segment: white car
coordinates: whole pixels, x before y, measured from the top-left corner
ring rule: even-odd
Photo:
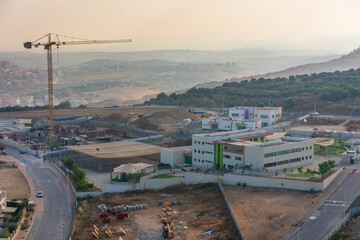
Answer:
[[[317,112],[311,112],[310,115],[313,116],[318,116],[321,115]]]
[[[38,191],[36,195],[36,197],[41,198],[44,196],[42,191]]]

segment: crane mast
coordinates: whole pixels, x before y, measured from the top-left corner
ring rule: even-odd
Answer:
[[[48,79],[48,97],[49,119],[48,118],[49,126],[49,140],[54,134],[54,116],[53,93],[53,81],[52,60],[52,47],[55,46],[59,47],[61,45],[70,45],[93,44],[98,44],[115,43],[132,42],[132,39],[112,40],[95,40],[83,39],[76,41],[60,41],[58,37],[62,35],[56,35],[58,41],[53,41],[51,37],[53,34],[50,33],[32,42],[25,42],[23,46],[27,49],[34,47],[36,48],[40,46],[44,46],[45,50],[47,50],[47,57]],[[38,42],[42,39],[47,37],[47,42]],[[62,36],[62,37],[73,38],[73,37]],[[78,37],[74,39],[79,39]]]

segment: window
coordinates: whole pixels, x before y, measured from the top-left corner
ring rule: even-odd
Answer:
[[[194,141],[195,145],[197,142],[198,141]]]
[[[302,147],[302,151],[304,151],[304,147]]]
[[[302,160],[304,160],[304,157],[302,157]]]
[[[204,154],[204,151],[202,151],[202,154]]]
[[[285,160],[277,162],[277,166],[278,165],[288,164],[289,162],[289,160]]]
[[[264,166],[265,168],[269,167],[276,166],[276,162],[271,162],[273,163],[268,163],[264,164]]]
[[[290,149],[290,153],[301,152],[301,148],[296,148],[294,149]]]
[[[204,142],[202,142],[202,145],[204,145]]]
[[[268,115],[260,115],[260,118],[263,119],[268,119]]]
[[[272,118],[274,118],[274,115],[272,115]]]
[[[210,142],[209,144],[209,142],[205,142],[205,144],[210,145],[214,145]]]
[[[301,158],[296,158],[294,159],[290,159],[290,163],[297,162],[301,161]]]
[[[306,156],[305,158],[307,161],[308,157],[308,156]]]
[[[206,160],[204,161],[208,163],[214,163],[212,161]]]
[[[312,149],[312,146],[310,146],[310,149]]]
[[[196,153],[197,151],[195,148],[194,152]]]
[[[277,154],[277,152],[271,152],[273,153],[268,153],[264,154],[264,156],[265,158],[270,157],[276,156]]]
[[[210,154],[214,154],[211,152],[205,151],[205,153]]]
[[[202,163],[204,163],[204,160],[202,160]]]
[[[306,147],[306,150],[308,150],[308,147]]]
[[[309,158],[310,159],[313,157],[310,155]]]
[[[224,146],[224,149],[227,149],[227,146]]]
[[[236,157],[235,155],[235,160],[237,160],[242,161],[242,157]]]
[[[231,159],[231,156],[230,155],[226,155],[226,154],[222,156],[225,158]]]
[[[230,116],[235,117],[239,117],[239,114],[237,113],[232,113],[232,115]]]

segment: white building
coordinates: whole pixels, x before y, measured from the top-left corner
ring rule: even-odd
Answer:
[[[309,139],[294,138],[288,137],[275,137],[272,133],[268,134],[265,130],[259,130],[255,131],[247,130],[234,131],[208,134],[197,134],[192,136],[192,164],[204,168],[226,169],[241,168],[245,166],[251,166],[249,170],[262,171],[266,170],[270,172],[281,171],[285,168],[297,168],[301,166],[313,163],[313,141]]]
[[[173,168],[177,166],[175,165],[191,164],[191,146],[183,146],[181,147],[167,148],[161,149],[161,163],[168,164]]]
[[[217,130],[227,130],[229,131],[247,129],[256,129],[261,128],[261,121],[259,120],[233,120],[230,118],[224,118],[218,117],[216,118],[210,118],[202,119],[202,129]]]
[[[2,187],[1,185],[0,188],[0,213],[3,212],[6,206],[6,192]]]
[[[257,107],[235,107],[229,109],[229,118],[236,120],[261,120],[261,127],[265,127],[273,125],[281,118],[282,114],[282,107],[265,107],[261,108]]]
[[[226,118],[204,118],[202,121],[202,128],[212,130],[225,130],[229,131],[245,129],[258,129],[258,128],[271,126],[276,124],[282,115],[282,107],[265,107],[261,108],[257,107],[235,107],[229,109],[229,116]]]

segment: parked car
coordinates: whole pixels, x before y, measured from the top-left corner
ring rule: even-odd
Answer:
[[[25,154],[27,153],[23,150],[20,150],[19,153],[21,154]]]
[[[6,151],[3,150],[2,153],[2,155],[8,155]]]
[[[318,116],[321,115],[317,112],[312,112],[311,111],[310,116]]]
[[[36,197],[41,198],[44,196],[42,191],[38,191],[36,195]]]

